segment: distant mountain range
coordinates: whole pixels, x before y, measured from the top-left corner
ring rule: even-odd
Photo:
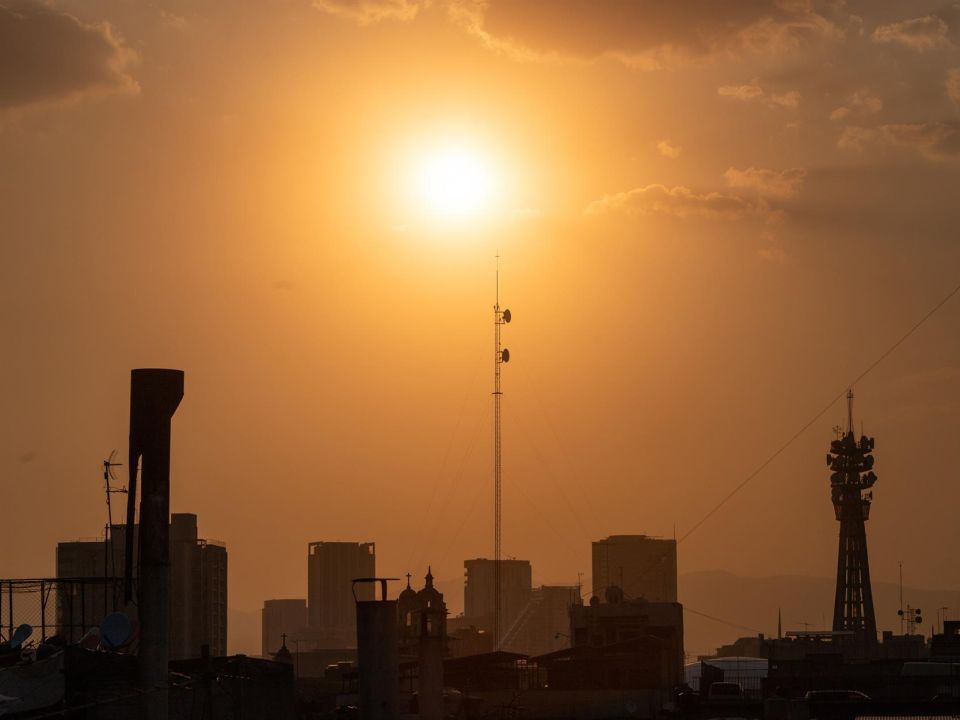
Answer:
[[[685,648],[690,658],[714,652],[716,648],[742,637],[762,632],[769,636],[776,636],[778,608],[782,612],[783,630],[828,629],[832,622],[835,579],[791,575],[759,578],[742,577],[722,571],[704,571],[681,574],[678,579],[679,598],[686,610],[684,618]],[[923,610],[924,622],[919,629],[928,636],[932,625],[936,625],[940,607],[947,607],[949,618],[960,619],[960,591],[933,590],[904,587],[904,602]],[[229,609],[228,618],[228,652],[255,655],[260,653],[260,610]],[[873,590],[878,629],[899,631],[899,587],[894,583],[873,582]],[[463,578],[458,577],[434,583],[444,595],[451,615],[461,614],[463,606]]]
[[[782,576],[759,578],[740,577],[727,572],[705,571],[682,574],[678,579],[679,598],[687,611],[684,618],[685,648],[689,656],[712,653],[719,645],[729,643],[740,637],[764,632],[768,636],[776,636],[778,608],[782,612],[783,630],[830,629],[832,621],[835,579],[798,576]],[[923,610],[923,623],[917,630],[928,636],[932,625],[937,625],[938,609],[948,607],[948,617],[960,618],[960,591],[932,590],[903,587],[904,603]],[[894,583],[874,582],[872,586],[878,630],[892,630],[899,633],[899,586]],[[693,610],[741,626],[737,627],[698,615]]]

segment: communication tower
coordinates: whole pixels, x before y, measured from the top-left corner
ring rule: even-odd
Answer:
[[[502,532],[501,511],[502,489],[501,435],[501,365],[508,362],[510,358],[509,350],[501,347],[501,327],[512,320],[510,309],[501,309],[499,303],[499,255],[497,255],[496,290],[494,312],[495,345],[494,382],[494,531],[494,649],[498,650],[500,646],[502,626]]]
[[[831,469],[831,495],[836,518],[840,523],[838,560],[833,627],[834,632],[853,631],[858,638],[870,643],[876,643],[876,624],[869,569],[865,527],[873,497],[871,489],[878,478],[873,471],[874,459],[871,454],[874,448],[874,439],[862,435],[858,442],[854,436],[853,411],[853,389],[847,392],[848,410],[847,432],[831,443],[831,448],[826,458],[827,464]]]

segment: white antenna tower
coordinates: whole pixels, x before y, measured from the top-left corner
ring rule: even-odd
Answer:
[[[502,619],[502,573],[501,569],[502,555],[502,529],[501,510],[502,488],[501,431],[501,364],[509,362],[510,354],[508,349],[501,347],[501,326],[511,321],[511,313],[508,308],[501,311],[499,303],[499,253],[496,257],[496,290],[494,310],[495,348],[494,379],[494,500],[494,649],[499,651],[501,639]]]

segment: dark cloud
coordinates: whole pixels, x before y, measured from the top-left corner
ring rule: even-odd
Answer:
[[[426,0],[314,0],[314,6],[323,11],[353,20],[361,24],[368,24],[388,19],[405,20],[410,20],[414,18],[422,7],[427,4]]]
[[[842,31],[829,12],[811,0],[661,0],[454,0],[453,7],[475,32],[492,45],[520,55],[590,59],[613,56],[632,64],[654,67],[680,59],[703,56],[718,52],[745,49],[784,51],[812,39],[842,36]]]
[[[660,184],[655,184],[603,197],[586,208],[587,215],[619,214],[634,215],[665,215],[679,218],[702,217],[717,219],[738,220],[748,216],[770,216],[771,211],[762,203],[750,201],[735,195],[712,192],[699,194],[683,186],[668,187]]]
[[[799,194],[807,174],[806,170],[802,168],[794,168],[778,171],[770,169],[750,167],[742,170],[731,167],[725,172],[724,177],[729,187],[734,188],[755,191],[759,197],[782,199],[790,199],[795,197]]]
[[[768,223],[778,223],[783,217],[782,210],[774,206],[774,202],[791,200],[799,195],[807,174],[805,168],[794,168],[779,170],[751,167],[742,170],[730,167],[723,176],[732,192],[713,191],[698,193],[684,186],[669,186],[653,184],[606,196],[591,203],[585,211],[589,215],[621,214],[628,215],[659,215],[680,218],[700,217],[735,221],[750,218]]]
[[[767,93],[755,80],[747,84],[733,85],[726,85],[719,87],[717,92],[719,96],[745,102],[756,101],[761,101],[768,106],[785,108],[791,110],[795,110],[800,106],[801,95],[798,91],[792,90],[781,93]]]
[[[133,52],[120,41],[106,24],[86,24],[71,15],[53,9],[33,0],[0,0],[0,109],[69,98],[93,91],[136,91],[136,83],[125,71],[133,57]]]
[[[934,15],[929,15],[880,26],[876,28],[873,34],[873,41],[880,43],[889,43],[902,45],[918,51],[922,51],[949,46],[950,42],[948,36],[949,27],[943,19]]]
[[[882,146],[907,148],[917,151],[927,159],[940,161],[941,160],[960,159],[960,122],[925,122],[886,124],[875,127],[852,126],[845,128],[838,142],[838,146],[843,149],[861,151],[870,146]]]
[[[953,68],[948,71],[945,85],[948,97],[955,104],[960,108],[960,68]]]

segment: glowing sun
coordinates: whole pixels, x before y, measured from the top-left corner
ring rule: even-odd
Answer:
[[[483,153],[464,145],[448,145],[425,153],[418,165],[415,175],[415,188],[420,200],[432,215],[447,219],[462,219],[476,216],[490,209],[494,190],[494,175],[492,167]]]

